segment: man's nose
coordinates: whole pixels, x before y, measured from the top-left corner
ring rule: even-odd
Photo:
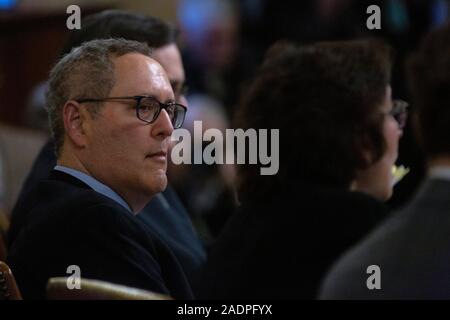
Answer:
[[[174,129],[172,123],[172,122],[166,110],[162,109],[158,117],[154,123],[153,122],[152,131],[152,135],[155,136],[160,137],[163,139],[167,138],[167,137],[171,136],[172,133]]]

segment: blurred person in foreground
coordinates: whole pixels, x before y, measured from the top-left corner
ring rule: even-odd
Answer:
[[[278,174],[271,176],[261,176],[259,165],[240,165],[238,169],[240,207],[213,248],[204,272],[200,297],[208,299],[237,298],[250,299],[311,299],[316,297],[323,274],[343,252],[362,238],[387,213],[383,202],[392,195],[392,167],[397,157],[398,142],[402,133],[403,113],[391,99],[390,77],[391,61],[390,49],[383,43],[370,40],[343,42],[326,42],[303,46],[286,43],[277,45],[271,49],[256,78],[242,99],[236,123],[240,129],[280,129],[280,166]]]
[[[449,232],[450,226],[450,144],[448,138],[450,134],[450,25],[447,25],[429,34],[421,46],[411,57],[407,68],[414,105],[417,111],[413,118],[417,126],[419,139],[422,143],[427,157],[428,169],[427,178],[412,201],[400,211],[394,214],[374,231],[360,244],[347,253],[332,269],[324,282],[321,294],[321,299],[450,299],[450,236]],[[367,272],[369,266],[376,266],[378,271]]]

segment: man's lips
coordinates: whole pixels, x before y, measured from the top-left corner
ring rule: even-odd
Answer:
[[[149,158],[166,162],[167,152],[163,151],[159,151],[157,152],[151,153],[146,156],[146,158]]]
[[[166,156],[167,154],[167,152],[163,151],[158,152],[152,153],[147,155],[148,157],[159,156]]]

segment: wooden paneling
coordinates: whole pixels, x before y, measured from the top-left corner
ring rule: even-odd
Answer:
[[[55,62],[67,34],[66,21],[68,16],[63,9],[56,12],[17,12],[1,13],[0,18],[0,121],[20,126],[23,112],[30,94],[38,83],[47,79],[49,71]],[[105,8],[94,8],[88,9],[84,8],[83,15],[99,11]]]

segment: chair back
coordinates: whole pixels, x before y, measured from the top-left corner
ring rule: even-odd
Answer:
[[[23,300],[14,277],[10,269],[6,263],[0,261],[0,300]]]
[[[80,289],[69,289],[68,282],[69,277],[56,277],[54,278],[50,278],[47,285],[47,298],[53,300],[172,300],[172,298],[168,296],[148,291],[98,280],[82,279],[80,281]]]

